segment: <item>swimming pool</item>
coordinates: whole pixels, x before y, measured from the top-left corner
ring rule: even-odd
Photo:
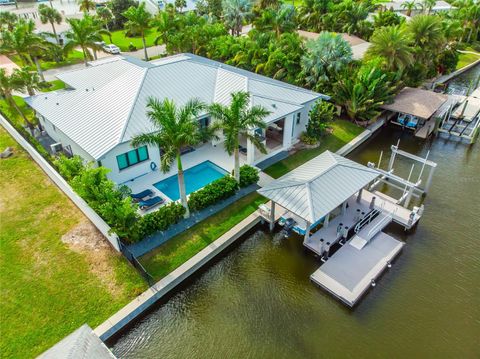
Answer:
[[[186,191],[187,195],[224,176],[228,174],[227,171],[210,161],[205,161],[184,171],[185,183]],[[178,200],[180,197],[178,185],[178,175],[174,175],[154,184],[155,187],[174,201]]]

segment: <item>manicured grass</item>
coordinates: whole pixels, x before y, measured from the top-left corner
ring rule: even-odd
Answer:
[[[58,90],[66,88],[65,87],[65,83],[60,80],[55,80],[48,82],[49,87],[44,88],[40,91],[45,92],[49,92]]]
[[[248,195],[221,211],[173,238],[160,247],[156,250],[142,257],[140,261],[149,273],[157,280],[162,278],[189,259],[229,230],[257,209],[260,204],[266,202],[265,198],[255,192]]]
[[[0,350],[2,358],[34,358],[86,322],[92,327],[97,326],[148,287],[143,280],[124,258],[109,248],[73,250],[61,241],[61,237],[79,223],[86,220],[81,213],[60,191],[10,136],[0,127],[0,148],[14,147],[14,155],[7,159],[1,159],[0,170],[0,307],[1,323]]]
[[[122,52],[130,52],[129,45],[131,42],[138,50],[143,49],[143,43],[141,37],[126,37],[124,30],[119,30],[111,33],[112,41],[109,37],[104,35],[103,38],[107,44],[112,43],[119,47]],[[158,36],[155,29],[150,29],[147,33],[145,38],[146,40],[147,47],[154,46],[154,39]]]
[[[456,67],[457,70],[462,68],[480,59],[480,55],[478,55],[470,53],[460,53],[459,56],[459,60]],[[467,51],[475,51],[472,47],[468,47],[463,50]]]
[[[40,65],[43,71],[47,70],[61,67],[81,63],[84,61],[83,54],[81,51],[74,50],[66,57],[64,61],[59,62],[51,61],[46,61],[40,60]],[[32,71],[36,71],[36,67],[33,65],[27,65],[17,56],[10,56],[8,57],[20,67],[25,67]]]
[[[321,142],[320,146],[315,148],[302,150],[292,155],[287,158],[272,165],[263,171],[274,178],[278,178],[297,167],[327,150],[334,152],[336,151],[361,133],[364,129],[349,121],[337,119],[330,125],[333,129],[333,133],[326,136]]]

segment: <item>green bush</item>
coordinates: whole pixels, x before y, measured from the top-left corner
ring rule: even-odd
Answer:
[[[259,174],[257,169],[251,166],[247,165],[244,165],[240,167],[240,184],[239,182],[240,187],[246,187],[254,183],[257,183],[259,179]]]
[[[306,134],[309,138],[314,139],[318,141],[324,134],[330,122],[333,121],[336,110],[334,105],[319,99],[313,106],[309,113],[309,121],[306,130]]]
[[[315,138],[309,136],[306,132],[302,132],[300,136],[300,140],[304,143],[308,145],[316,145],[319,141]]]
[[[167,229],[172,225],[179,222],[185,213],[185,208],[179,203],[174,202],[159,208],[157,211],[149,213],[140,218],[132,227],[128,236],[126,239],[129,242],[136,242],[158,231],[163,231]]]
[[[128,47],[130,52],[136,51],[137,49],[133,43],[131,42],[130,42]]]
[[[209,184],[203,188],[195,192],[191,193],[188,202],[189,209],[193,211],[197,211],[207,207],[221,200],[229,197],[235,194],[238,188],[238,184],[234,178],[229,176],[226,176],[215,181]]]

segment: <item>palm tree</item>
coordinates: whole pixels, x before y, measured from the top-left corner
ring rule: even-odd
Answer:
[[[302,23],[305,28],[314,31],[319,31],[324,29],[322,18],[329,12],[329,8],[333,6],[331,0],[304,0],[300,6],[299,5],[298,14],[299,22]]]
[[[373,58],[375,57],[379,57],[383,59],[386,65],[387,69],[393,71],[402,70],[413,63],[414,59],[413,54],[412,42],[410,36],[405,27],[396,25],[398,26],[390,26],[379,28],[375,31],[370,39],[371,45],[367,51],[367,57]]]
[[[98,17],[104,24],[107,30],[110,31],[109,27],[109,23],[113,20],[113,16],[114,17],[112,12],[108,6],[101,6],[103,7],[99,7],[96,11]]]
[[[1,13],[0,11],[0,31],[5,25],[5,27],[8,31],[12,31],[18,20],[18,16],[14,13],[6,11],[2,11]]]
[[[360,30],[359,25],[367,18],[369,13],[374,10],[375,7],[369,3],[359,2],[361,3],[355,3],[350,1],[346,1],[339,4],[339,20],[343,23],[342,30],[343,32],[347,32],[349,34],[359,34]]]
[[[2,42],[0,42],[0,53],[15,54],[19,56],[25,65],[29,65],[36,66],[38,73],[43,82],[45,81],[38,57],[49,49],[51,44],[50,44],[42,37],[34,33],[35,27],[33,20],[29,20],[19,19],[12,31],[6,31],[2,32]]]
[[[23,83],[17,74],[17,70],[15,70],[13,74],[9,76],[4,68],[0,68],[0,96],[4,98],[9,105],[18,112],[25,122],[26,125],[32,132],[35,126],[30,122],[22,111],[18,106],[13,97],[13,91],[21,91],[25,88]]]
[[[432,9],[435,5],[436,4],[436,0],[423,0],[421,4],[422,10],[428,14],[430,13]]]
[[[167,43],[168,34],[171,30],[175,29],[175,18],[171,16],[168,12],[164,11],[159,11],[154,20],[153,21],[154,26],[156,26],[158,35],[155,39],[155,44],[162,43],[166,45]]]
[[[240,180],[240,172],[239,151],[240,137],[243,136],[250,140],[254,145],[258,149],[263,153],[267,153],[265,147],[256,135],[251,133],[253,129],[260,128],[266,128],[264,118],[271,113],[263,107],[255,105],[250,107],[250,94],[246,92],[237,92],[231,94],[232,100],[229,106],[216,103],[209,106],[208,111],[213,119],[217,120],[219,127],[223,130],[223,134],[225,138],[224,143],[225,149],[230,156],[234,155],[234,177],[238,183]]]
[[[241,32],[244,20],[251,16],[252,2],[249,0],[223,0],[222,5],[223,10],[224,14],[224,20],[226,25],[231,31],[232,35],[235,35],[239,36]]]
[[[161,169],[165,174],[169,171],[173,163],[176,162],[178,174],[178,181],[181,203],[186,209],[185,218],[189,217],[189,212],[185,187],[184,174],[181,157],[181,151],[186,146],[193,146],[204,140],[197,117],[204,106],[199,100],[190,100],[182,107],[177,107],[173,101],[166,99],[162,101],[155,98],[149,98],[147,102],[147,115],[155,131],[138,135],[132,139],[132,146],[136,147],[142,145],[155,145],[162,149],[161,164]]]
[[[295,9],[290,5],[284,4],[277,9],[268,8],[262,12],[261,16],[254,20],[253,23],[256,29],[260,31],[273,31],[278,38],[282,33],[287,32],[293,32],[296,26],[295,17]]]
[[[352,51],[350,46],[340,35],[328,32],[321,32],[319,36],[316,40],[307,42],[306,47],[306,51],[301,60],[302,70],[299,77],[304,79],[305,83],[313,89],[320,89],[322,85],[327,83],[335,75],[344,69],[346,65],[352,61]]]
[[[413,0],[411,1],[405,1],[405,2],[401,4],[401,7],[406,10],[406,15],[411,17],[412,11],[417,10],[417,3]]]
[[[408,29],[410,32],[414,45],[417,49],[419,59],[425,62],[431,62],[434,58],[444,47],[445,39],[443,31],[442,22],[439,17],[428,15],[417,15],[408,24]]]
[[[35,96],[35,91],[40,89],[40,78],[37,72],[28,71],[25,67],[21,69],[17,70],[13,73],[13,75],[19,86],[25,88],[30,96]]]
[[[95,55],[97,50],[101,50],[101,46],[97,43],[103,41],[102,35],[106,35],[110,36],[110,32],[100,27],[100,23],[92,17],[86,14],[83,18],[79,19],[70,18],[66,20],[70,25],[70,30],[65,34],[68,41],[64,48],[65,52],[73,51],[76,47],[80,47],[83,53],[85,66],[87,66],[88,60],[92,59],[89,49],[93,50]]]
[[[43,24],[50,23],[52,27],[53,33],[56,40],[57,44],[59,44],[59,41],[55,26],[55,23],[60,24],[62,21],[62,17],[60,13],[55,9],[44,4],[40,4],[38,8],[40,19]]]
[[[368,121],[376,118],[380,112],[379,107],[392,99],[395,87],[389,79],[386,74],[382,72],[375,61],[374,61],[363,66],[355,73],[348,71],[344,74],[343,78],[334,85],[333,97],[336,103],[342,106],[346,111],[349,118],[355,121],[359,120]]]
[[[123,13],[123,16],[129,20],[125,24],[125,29],[132,34],[140,34],[142,38],[143,46],[144,50],[145,60],[148,61],[147,46],[146,47],[145,32],[150,28],[151,15],[145,8],[145,3],[141,3],[138,7],[131,6],[128,10]]]
[[[91,10],[95,10],[96,6],[95,2],[92,0],[78,0],[79,10],[86,14]]]

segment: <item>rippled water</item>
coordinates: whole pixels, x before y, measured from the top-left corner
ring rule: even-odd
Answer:
[[[385,150],[383,164],[387,163],[389,146],[401,138],[401,149],[423,156],[430,150],[430,159],[438,163],[431,190],[424,202],[426,210],[418,226],[410,233],[393,224],[386,231],[408,244],[396,261],[354,310],[348,309],[309,281],[309,276],[321,265],[312,253],[304,250],[300,238],[284,239],[258,231],[200,275],[189,285],[140,321],[113,345],[113,352],[121,358],[354,358],[480,358],[480,145],[470,146],[454,138],[438,137],[431,141],[425,141],[387,127],[349,157],[359,162],[377,161],[380,150]],[[400,159],[395,167],[398,174],[408,175],[411,163]],[[415,179],[421,168],[417,165],[413,171]]]
[[[471,88],[478,87],[480,84],[479,80],[480,76],[480,64],[465,72],[448,83],[447,92],[454,94],[461,94],[465,95],[467,91]]]

